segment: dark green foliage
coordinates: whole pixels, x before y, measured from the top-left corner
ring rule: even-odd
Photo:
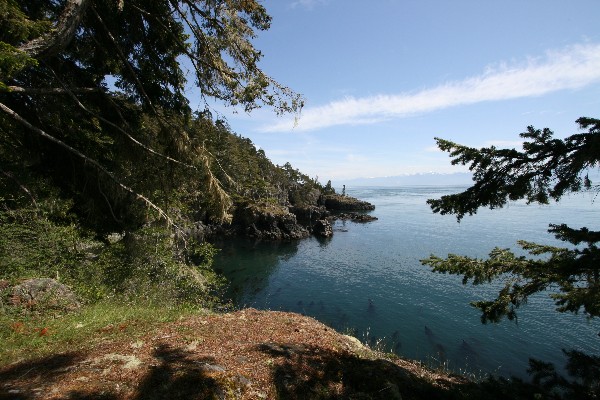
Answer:
[[[530,126],[527,131],[519,136],[525,139],[522,152],[514,149],[498,149],[494,147],[477,149],[459,145],[452,142],[437,138],[438,148],[450,153],[453,165],[468,165],[473,174],[474,184],[464,192],[428,201],[433,211],[443,214],[455,214],[459,220],[466,214],[474,215],[479,207],[497,208],[506,205],[508,201],[522,199],[547,205],[550,199],[557,201],[566,193],[579,191],[592,185],[588,178],[581,175],[588,169],[597,166],[600,161],[600,120],[589,118],[581,118],[576,121],[581,128],[589,131],[570,136],[563,140],[553,138],[553,132],[547,128],[540,130]]]
[[[211,165],[212,172],[223,185],[224,189],[231,194],[236,204],[261,203],[265,202],[283,205],[296,205],[308,203],[316,204],[315,191],[322,192],[323,186],[318,182],[296,169],[289,163],[279,166],[274,165],[267,157],[263,149],[257,149],[250,139],[236,135],[224,121],[219,120],[212,126],[209,119],[202,119],[208,114],[204,113],[198,115],[193,122],[193,134],[197,141],[202,144],[202,148],[211,156],[214,161]]]
[[[73,224],[59,225],[52,222],[49,217],[44,217],[32,209],[22,209],[18,211],[0,211],[0,265],[2,265],[2,278],[16,278],[40,276],[53,276],[76,267],[81,261],[81,256],[76,247],[79,242],[80,238],[76,228]]]
[[[24,53],[19,51],[15,46],[41,35],[50,28],[50,23],[44,20],[38,21],[31,21],[14,0],[0,0],[0,90],[6,90],[7,88],[5,81],[11,78],[17,73],[23,69],[38,65],[37,60]]]
[[[215,249],[205,243],[196,243],[188,234],[201,224],[230,222],[234,200],[288,203],[288,189],[293,185],[285,169],[274,166],[250,141],[233,134],[224,121],[214,121],[210,112],[192,113],[186,95],[204,99],[210,97],[250,110],[266,104],[279,113],[300,110],[302,98],[266,75],[258,66],[262,54],[251,44],[258,31],[269,29],[270,18],[259,1],[148,1],[42,0],[28,1],[0,0],[0,235],[0,278],[19,279],[28,276],[58,276],[90,301],[109,296],[143,295],[202,304],[210,298],[219,281],[210,268]],[[195,81],[194,94],[187,91],[188,76]]]
[[[481,301],[472,304],[482,311],[482,322],[499,322],[504,316],[511,320],[516,318],[516,311],[521,305],[526,303],[529,296],[542,291],[551,290],[551,296],[555,301],[558,311],[584,312],[588,317],[600,316],[600,306],[597,300],[599,296],[598,288],[593,285],[583,285],[584,282],[594,281],[597,269],[596,264],[598,255],[595,248],[571,249],[538,245],[534,243],[519,241],[520,246],[534,256],[546,255],[546,258],[528,258],[523,256],[517,257],[510,250],[497,248],[491,251],[488,259],[477,259],[451,254],[445,259],[435,256],[431,256],[422,262],[432,267],[435,272],[463,275],[463,285],[470,281],[475,285],[489,283],[497,279],[506,278],[504,287],[499,293],[497,298],[491,301]]]
[[[323,189],[323,194],[325,195],[336,194],[335,190],[332,186],[332,184],[330,180],[329,180]]]
[[[303,205],[315,204],[323,188],[316,180],[311,178],[307,175],[302,173],[297,169],[293,168],[290,163],[287,163],[281,168],[285,175],[285,180],[288,184],[287,188],[289,192],[289,200],[292,205],[305,206]]]
[[[262,55],[251,43],[257,32],[269,28],[270,18],[263,7],[254,0],[239,2],[156,1],[98,2],[91,0],[33,1],[24,4],[3,0],[0,14],[0,92],[0,160],[4,171],[15,173],[24,166],[53,179],[55,184],[76,197],[75,210],[91,227],[102,230],[134,229],[149,218],[161,218],[178,227],[178,210],[162,208],[178,201],[173,198],[173,190],[202,204],[208,219],[227,220],[230,201],[212,167],[215,160],[197,133],[217,129],[206,113],[193,120],[186,95],[186,68],[190,69],[200,98],[214,97],[230,104],[239,104],[247,111],[263,105],[273,106],[277,112],[297,111],[301,106],[300,97],[268,77],[257,65]],[[176,179],[185,176],[191,182],[183,188]],[[187,68],[179,64],[187,59]]]
[[[50,184],[28,182],[28,194],[15,184],[15,180],[4,177],[0,181],[3,197],[0,202],[0,278],[14,282],[31,277],[54,277],[74,288],[84,301],[95,301],[110,297],[125,299],[141,299],[204,305],[214,302],[219,288],[222,282],[211,269],[212,259],[216,250],[208,243],[190,243],[177,254],[175,250],[179,247],[170,232],[160,227],[144,227],[123,235],[113,234],[111,239],[100,241],[94,238],[94,233],[85,229],[77,223],[76,215],[71,212],[73,202],[63,199]],[[32,205],[30,195],[37,200]]]
[[[447,141],[438,140],[440,148],[449,151],[454,163],[468,164],[474,175],[475,184],[464,192],[427,201],[435,212],[456,214],[459,219],[466,214],[474,214],[480,206],[500,207],[511,201],[525,198],[529,202],[548,203],[550,199],[559,200],[565,193],[583,190],[592,185],[587,175],[581,176],[588,169],[597,165],[600,157],[600,120],[581,118],[577,122],[586,132],[570,136],[563,140],[553,138],[550,129],[536,130],[532,127],[520,136],[528,140],[523,145],[524,151],[489,148],[478,150],[457,145]],[[600,233],[584,228],[574,229],[562,224],[551,225],[549,230],[558,239],[580,247],[572,248],[559,248],[522,241],[518,244],[535,258],[517,257],[506,249],[493,249],[488,260],[476,260],[466,257],[451,255],[446,259],[433,256],[423,261],[439,272],[461,274],[465,283],[472,279],[473,284],[488,283],[497,278],[508,277],[505,287],[494,301],[477,303],[483,311],[482,319],[496,322],[504,316],[514,318],[516,309],[532,294],[551,288],[559,289],[552,296],[556,301],[558,311],[584,312],[590,318],[600,315],[600,268],[597,244],[600,237]]]
[[[600,119],[581,118],[576,121],[584,132],[556,140],[549,129],[538,130],[531,127],[520,136],[525,139],[523,151],[491,148],[474,149],[437,138],[439,148],[450,153],[453,164],[468,165],[473,174],[474,184],[463,192],[428,201],[433,211],[443,214],[455,214],[459,221],[466,214],[472,215],[481,207],[497,208],[519,199],[545,204],[552,200],[559,201],[564,194],[584,190],[599,189],[589,180],[588,170],[600,164]],[[503,318],[516,319],[518,308],[526,303],[530,295],[546,291],[555,301],[557,312],[582,312],[589,318],[600,317],[600,233],[586,228],[572,228],[562,224],[552,224],[549,231],[566,244],[564,248],[519,241],[519,245],[529,253],[531,257],[517,256],[507,249],[494,248],[487,259],[478,259],[450,254],[445,259],[433,255],[422,261],[436,272],[463,275],[463,285],[471,281],[475,286],[502,279],[505,283],[495,299],[472,303],[482,311],[482,322],[498,322]],[[599,357],[568,350],[567,370],[574,379],[568,380],[558,375],[553,365],[534,360],[530,362],[534,391],[542,388],[545,398],[591,398],[600,396],[599,378],[600,370]]]

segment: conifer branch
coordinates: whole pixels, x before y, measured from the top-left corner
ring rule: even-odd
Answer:
[[[146,197],[121,182],[109,171],[98,162],[60,140],[49,134],[43,130],[33,125],[14,111],[2,103],[0,103],[0,109],[11,117],[31,131],[48,140],[56,144],[82,159],[87,163],[91,165],[111,179],[118,187],[134,196],[137,199],[143,202],[158,213],[160,217],[164,218],[168,224],[178,230],[181,230],[168,215],[165,211]]]
[[[87,108],[77,97],[65,83],[61,81],[57,74],[52,70],[53,73],[58,82],[63,86],[62,90],[72,98],[79,108],[97,118],[101,121],[114,128],[134,143],[153,155],[163,158],[169,161],[191,169],[198,170],[195,166],[183,162],[161,153],[142,143],[116,124],[94,112]]]
[[[117,41],[104,22],[102,18],[93,6],[91,6],[92,11],[102,26],[111,42],[112,42],[119,56],[126,67],[131,74],[135,82],[138,89],[147,102],[152,111],[157,114],[156,110],[150,98],[146,92],[143,85],[133,67],[124,54]]]

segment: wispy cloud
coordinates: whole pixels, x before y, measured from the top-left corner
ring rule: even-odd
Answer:
[[[306,9],[311,10],[316,6],[327,2],[327,0],[297,0],[291,3],[292,8],[302,7]]]
[[[511,65],[504,63],[493,67],[489,67],[480,75],[459,81],[450,82],[429,89],[393,95],[381,95],[359,98],[349,97],[320,106],[305,109],[297,125],[293,129],[294,123],[287,119],[261,129],[266,132],[295,131],[310,131],[338,125],[349,125],[370,124],[395,118],[401,118],[455,106],[543,95],[551,92],[568,89],[576,89],[600,81],[600,44],[581,44],[549,52],[542,58],[530,58],[524,62]]]
[[[425,148],[424,151],[428,153],[443,153],[443,151],[438,148],[440,147],[433,145],[435,146],[430,146]]]

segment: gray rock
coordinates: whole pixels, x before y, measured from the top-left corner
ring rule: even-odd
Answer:
[[[202,370],[212,372],[225,372],[226,370],[225,368],[219,365],[202,362],[200,365]]]
[[[237,375],[233,377],[233,381],[240,386],[245,387],[251,386],[252,382],[249,379],[242,375]]]
[[[348,196],[342,196],[335,194],[333,195],[329,195],[323,196],[321,201],[325,206],[328,210],[341,211],[347,211],[374,210],[375,206],[370,203]]]
[[[325,237],[331,237],[333,234],[333,229],[331,223],[327,220],[324,219],[322,220],[317,221],[313,227],[313,233],[318,236]]]
[[[350,220],[354,222],[371,222],[377,220],[378,220],[378,218],[370,215],[368,214],[364,214],[355,212],[351,212],[349,213],[342,213],[335,215],[335,219],[342,220]]]
[[[239,205],[235,211],[233,223],[238,226],[239,231],[246,236],[259,239],[276,240],[291,240],[304,238],[309,236],[308,230],[298,223],[295,215],[291,213],[288,208],[280,205],[272,204],[247,204],[245,205]]]
[[[51,278],[36,278],[27,280],[9,289],[9,304],[16,306],[38,311],[49,310],[56,310],[67,311],[79,308],[80,304],[72,290],[67,286]]]

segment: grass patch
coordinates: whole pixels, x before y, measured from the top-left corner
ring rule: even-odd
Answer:
[[[88,305],[72,313],[59,316],[38,315],[22,316],[0,314],[0,367],[18,361],[23,361],[54,354],[70,351],[85,350],[107,338],[116,339],[123,337],[133,339],[162,324],[200,313],[207,313],[211,311],[197,307],[181,305],[164,305],[153,303],[128,303],[111,300]]]

